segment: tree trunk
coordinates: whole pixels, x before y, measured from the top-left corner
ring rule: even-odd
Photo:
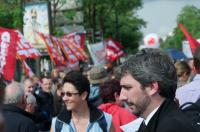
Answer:
[[[92,6],[92,26],[94,39],[94,44],[96,41],[96,36],[95,38],[96,28],[96,6],[95,2]]]

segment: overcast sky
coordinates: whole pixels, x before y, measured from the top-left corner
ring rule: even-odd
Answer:
[[[194,5],[199,8],[200,8],[200,0],[143,0],[143,4],[144,2],[142,9],[138,11],[138,14],[140,18],[144,19],[147,23],[147,27],[144,29],[141,30],[145,33],[143,34],[146,35],[150,33],[155,33],[162,37],[166,36],[168,34],[173,31],[173,29],[176,25],[177,24],[176,21],[177,16],[180,12],[183,6],[184,7],[186,5]]]

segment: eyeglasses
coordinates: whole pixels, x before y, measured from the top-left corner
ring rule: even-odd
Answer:
[[[69,92],[61,92],[61,96],[64,97],[66,95],[68,97],[73,97],[71,96],[75,95],[79,94],[79,92],[75,93]]]

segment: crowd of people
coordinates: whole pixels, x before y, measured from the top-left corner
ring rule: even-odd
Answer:
[[[158,49],[143,49],[131,56],[124,62],[120,65],[111,69],[105,69],[104,67],[94,66],[83,72],[76,70],[67,69],[60,71],[56,68],[52,70],[51,74],[47,74],[41,77],[36,76],[28,77],[20,82],[13,81],[7,84],[3,79],[0,79],[0,100],[2,104],[0,119],[0,131],[4,132],[93,132],[118,132],[127,131],[122,129],[122,126],[131,124],[128,131],[135,132],[196,132],[191,120],[184,114],[179,107],[186,102],[191,102],[195,103],[200,97],[200,83],[199,79],[200,75],[200,47],[195,50],[193,61],[192,67],[185,61],[174,61],[164,52]],[[142,120],[139,124],[135,123],[138,119]]]

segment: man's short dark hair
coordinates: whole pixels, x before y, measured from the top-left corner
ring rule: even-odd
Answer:
[[[175,92],[177,87],[177,77],[175,67],[171,58],[165,53],[157,49],[143,49],[136,54],[132,56],[121,66],[122,70],[122,75],[128,73],[130,73],[134,79],[141,83],[144,87],[154,82],[157,82],[159,86],[159,95],[163,97],[172,98],[176,97],[175,96]]]
[[[47,75],[41,76],[41,81],[43,84],[43,79],[52,79],[50,75],[51,74]]]
[[[77,71],[72,71],[68,73],[67,73],[63,79],[62,84],[63,85],[66,83],[70,83],[75,86],[75,87],[78,91],[80,94],[81,94],[86,91],[88,94],[87,99],[87,101],[90,93],[90,85],[89,81],[86,76],[84,76],[81,72]]]

